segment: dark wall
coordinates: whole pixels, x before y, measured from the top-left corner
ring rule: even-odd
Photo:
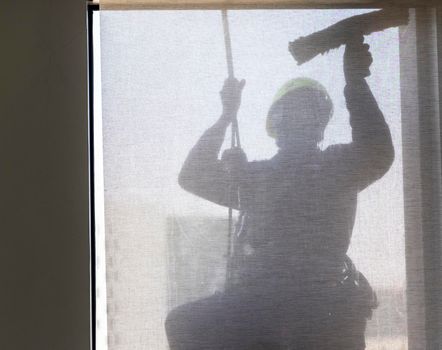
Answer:
[[[86,30],[85,0],[2,0],[0,4],[0,67],[0,206],[0,349],[58,350],[89,349],[88,200],[87,149]]]

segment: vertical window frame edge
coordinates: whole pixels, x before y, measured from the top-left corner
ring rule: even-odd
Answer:
[[[99,10],[98,4],[87,1],[86,6],[87,48],[87,59],[88,105],[88,165],[89,187],[89,240],[90,250],[89,255],[90,301],[90,350],[96,350],[96,262],[95,226],[95,199],[94,176],[94,76],[93,37],[93,13]]]
[[[440,9],[433,7],[419,7],[411,10],[409,26],[401,29],[400,48],[402,114],[403,136],[404,178],[405,232],[406,238],[407,292],[409,350],[424,349],[440,349],[441,304],[442,300],[441,271],[441,182],[440,111],[441,101],[440,76],[441,72],[440,39]]]

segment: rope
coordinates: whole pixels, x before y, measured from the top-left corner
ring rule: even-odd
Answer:
[[[234,68],[229,25],[227,11],[226,9],[222,9],[222,18],[224,37],[228,77],[230,78],[234,78]],[[232,190],[234,185],[231,179],[228,191],[229,208],[228,211],[228,240],[227,263],[226,279],[228,283],[230,279],[231,264],[231,260],[233,248],[233,209],[231,203],[231,198]],[[239,134],[238,122],[236,116],[233,117],[231,128],[231,148],[239,147],[240,149],[241,146]],[[238,204],[239,202],[239,192],[238,194]]]
[[[222,12],[222,16],[224,35],[224,39],[226,51],[226,56],[228,75],[229,78],[234,78],[234,70],[232,52],[231,46],[231,42],[229,26],[227,11],[227,10],[223,9]]]
[[[223,9],[222,12],[222,17],[224,37],[226,57],[228,76],[230,78],[234,78],[234,70],[232,50],[230,33],[228,17],[227,10]],[[231,145],[232,149],[234,146],[241,147],[237,118],[235,117],[232,122],[232,126],[231,131],[232,132],[231,139]]]

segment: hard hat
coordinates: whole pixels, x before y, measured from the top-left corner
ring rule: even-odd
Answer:
[[[317,81],[310,78],[302,77],[289,80],[279,89],[275,96],[273,100],[272,105],[268,114],[266,122],[266,127],[268,135],[273,138],[276,138],[278,126],[279,126],[284,115],[280,113],[271,113],[275,109],[274,107],[281,103],[284,97],[293,92],[299,89],[305,88],[315,90],[319,92],[323,99],[326,105],[329,110],[329,118],[333,113],[333,104],[331,99],[326,89],[322,84]]]

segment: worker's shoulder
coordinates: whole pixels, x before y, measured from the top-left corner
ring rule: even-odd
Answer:
[[[333,144],[326,148],[323,152],[323,158],[322,156],[324,166],[329,167],[339,167],[341,170],[346,171],[350,170],[350,168],[354,166],[355,162],[359,156],[360,156],[352,143],[345,143],[340,144]]]

